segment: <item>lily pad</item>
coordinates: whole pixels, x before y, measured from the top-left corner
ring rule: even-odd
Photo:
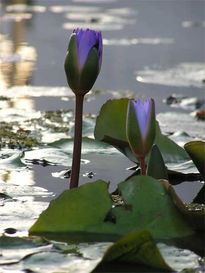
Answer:
[[[47,233],[54,232],[52,233],[79,232],[95,232],[99,234],[103,232],[104,227],[103,226],[104,219],[112,204],[112,201],[107,190],[108,186],[107,182],[99,181],[92,184],[88,183],[78,188],[71,190],[65,191],[56,199],[51,202],[48,209],[42,213],[37,222],[31,227],[30,232],[31,234],[40,233]],[[53,219],[55,214],[55,220]],[[102,224],[101,229],[100,224]]]
[[[140,82],[147,83],[158,84],[170,86],[177,86],[188,87],[192,86],[200,88],[204,86],[203,79],[204,79],[205,67],[204,63],[196,63],[192,62],[194,63],[181,63],[174,67],[169,69],[158,70],[152,69],[147,69],[143,71],[137,71],[137,75],[136,80]]]
[[[23,153],[8,149],[5,149],[0,151],[0,169],[3,170],[19,170],[26,167],[26,165],[22,162],[21,157],[22,159],[22,154]]]
[[[120,239],[107,250],[104,256],[103,260],[104,262],[117,261],[136,264],[141,264],[148,265],[155,268],[160,268],[169,271],[172,269],[166,263],[162,257],[149,231],[143,230],[132,232]]]
[[[168,181],[168,176],[167,169],[165,165],[161,154],[159,149],[158,149],[157,145],[153,145],[150,155],[147,167],[147,175],[148,175],[156,179],[167,179]]]
[[[157,115],[157,119],[159,122],[160,127],[165,133],[169,134],[172,133],[169,137],[179,145],[183,147],[185,143],[190,141],[192,140],[196,140],[196,137],[199,141],[204,139],[204,123],[199,121],[193,116],[187,113],[169,112],[165,112],[167,113],[160,113]]]
[[[167,190],[172,198],[172,199],[179,210],[193,227],[197,230],[202,231],[204,231],[205,225],[204,227],[205,217],[205,204],[193,204],[195,203],[188,204],[184,204],[181,200],[177,195],[172,187],[165,181],[164,180],[164,184],[167,189]]]
[[[193,230],[189,227],[173,203],[172,200],[163,184],[153,178],[146,176],[138,176],[119,184],[119,189],[122,195],[123,205],[112,208],[112,201],[108,191],[108,183],[99,180],[93,183],[88,183],[70,191],[66,191],[50,203],[48,209],[44,211],[36,222],[30,229],[30,234],[41,234],[64,238],[74,238],[73,234],[80,235],[82,240],[87,240],[91,234],[93,239],[104,240],[102,237],[115,239],[132,231],[139,229],[148,229],[155,238],[171,238],[187,236],[193,234]]]
[[[197,167],[203,178],[205,181],[205,142],[201,141],[193,141],[185,144],[185,149],[189,154],[193,161]]]
[[[13,237],[13,238],[2,236],[0,240],[1,245],[0,249],[3,255],[0,258],[0,264],[2,264],[4,269],[12,270],[13,269],[24,270],[28,269],[37,272],[58,272],[56,271],[65,272],[78,273],[91,272],[99,263],[104,264],[109,261],[115,262],[119,259],[122,261],[131,262],[135,264],[143,264],[161,269],[170,270],[171,268],[165,263],[153,239],[148,231],[137,231],[124,237],[115,243],[110,242],[100,243],[91,243],[89,244],[83,243],[75,245],[69,245],[58,242],[52,241],[46,244],[42,242],[35,242],[30,239]]]
[[[10,264],[19,262],[24,257],[29,254],[30,255],[34,253],[49,250],[51,249],[52,245],[45,244],[43,245],[39,243],[41,242],[38,243],[33,240],[27,238],[11,237],[3,236],[1,237],[0,238],[0,250],[1,254],[0,257],[0,265]]]
[[[148,176],[137,176],[139,177],[134,177],[126,181],[119,184],[119,189],[122,195],[125,205],[113,208],[111,212],[116,219],[119,219],[118,222],[123,229],[128,231],[133,226],[140,228],[146,229],[151,231],[152,235],[156,238],[181,237],[190,235],[193,232],[183,219],[179,212],[174,205],[167,191],[164,186],[158,181]],[[147,202],[144,200],[150,200]]]
[[[172,44],[174,43],[174,39],[170,38],[163,38],[157,37],[155,38],[135,38],[127,39],[129,38],[113,39],[103,39],[103,45],[114,46],[122,46],[139,45],[145,45],[143,44],[151,45],[168,44]]]
[[[118,240],[114,243],[110,242],[98,242],[88,243],[70,244],[54,241],[46,242],[39,238],[28,238],[8,237],[4,236],[0,238],[0,250],[3,255],[0,258],[1,273],[14,272],[34,272],[43,273],[52,272],[50,273],[58,272],[67,273],[68,271],[72,273],[87,273],[92,272],[99,264],[102,272],[109,272],[105,270],[106,266],[116,269],[119,264],[123,272],[129,270],[135,271],[141,269],[141,265],[145,265],[150,272],[154,269],[169,271],[176,270],[178,271],[185,268],[192,269],[199,267],[199,256],[187,249],[182,249],[162,243],[156,244],[149,232],[145,230],[139,230],[128,234]],[[99,272],[99,268],[95,272]]]
[[[133,155],[127,141],[126,134],[126,119],[127,107],[128,99],[121,99],[117,100],[113,99],[115,100],[110,100],[103,105],[100,112],[99,116],[97,117],[95,130],[94,134],[96,139],[102,141],[106,142],[112,145],[127,156],[132,161],[136,162],[137,160]],[[161,130],[156,122],[156,134],[155,143],[159,148],[165,162],[165,163],[169,162],[173,162],[184,161],[188,159],[188,155],[185,150],[180,147],[166,136],[162,135]]]
[[[162,243],[158,243],[157,246],[162,256],[166,262],[174,271],[181,272],[183,270],[188,270],[185,272],[189,273],[193,272],[194,273],[200,272],[200,262],[199,261],[200,257],[192,251],[188,249],[184,249],[174,246],[169,245]]]
[[[42,13],[46,11],[46,7],[42,6],[32,5],[19,4],[15,4],[13,5],[9,5],[6,7],[6,11],[9,12],[37,12]]]
[[[108,144],[101,142],[91,138],[85,137],[83,137],[82,140],[82,154],[98,153],[99,154],[114,154],[119,153],[113,147]],[[73,149],[73,139],[61,139],[59,140],[49,144],[49,146],[52,146],[60,149],[67,152],[68,153],[72,153]]]
[[[48,203],[44,201],[45,202],[39,201],[34,201],[32,197],[28,198],[16,198],[5,200],[4,201],[0,208],[0,215],[1,221],[0,230],[0,234],[3,234],[7,229],[11,228],[15,228],[17,236],[24,236],[28,235],[28,230],[30,226],[34,223],[39,215],[39,213],[46,209],[48,205]]]
[[[29,163],[34,164],[36,161],[38,165],[39,163],[40,165],[40,160],[43,164],[48,165],[54,165],[71,166],[72,162],[72,155],[60,149],[49,147],[51,148],[41,148],[29,151],[26,151],[23,159],[25,163]]]

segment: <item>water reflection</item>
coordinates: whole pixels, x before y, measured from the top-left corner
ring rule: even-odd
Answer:
[[[28,26],[28,22],[23,15],[23,19],[13,20],[6,23],[6,27],[11,25],[9,35],[0,34],[0,88],[6,88],[11,87],[16,85],[20,85],[31,84],[32,78],[32,71],[33,71],[37,55],[35,48],[31,46],[24,42],[24,37]],[[6,9],[6,4],[19,4],[30,5],[34,1],[28,0],[21,0],[19,1],[13,0],[11,1],[3,1],[3,11],[7,10]],[[17,10],[14,14],[18,16],[17,18],[21,18],[21,13]]]
[[[0,174],[0,180],[1,182],[5,182],[10,184],[19,185],[33,185],[35,184],[34,177],[34,172],[31,170],[23,170],[19,171],[12,170],[1,173]]]

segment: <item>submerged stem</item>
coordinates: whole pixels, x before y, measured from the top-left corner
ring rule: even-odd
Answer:
[[[75,111],[75,121],[74,140],[73,154],[72,163],[71,175],[70,184],[70,189],[77,187],[78,187],[79,174],[80,170],[81,151],[82,141],[82,123],[83,105],[84,95],[80,94],[77,94],[76,96]]]
[[[140,157],[139,160],[140,161],[141,175],[146,175],[146,170],[145,157]]]

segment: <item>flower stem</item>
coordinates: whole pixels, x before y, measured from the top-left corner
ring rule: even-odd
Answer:
[[[71,175],[70,184],[70,189],[77,187],[78,187],[79,176],[80,168],[81,153],[82,139],[82,123],[83,105],[84,95],[80,94],[77,94],[76,96],[75,111],[75,121],[74,140],[73,154],[72,163]]]
[[[141,175],[146,175],[146,170],[145,157],[140,157],[139,160],[140,161]]]

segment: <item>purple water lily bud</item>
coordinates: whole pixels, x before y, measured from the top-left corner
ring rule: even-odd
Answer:
[[[102,45],[102,37],[101,32],[96,31],[89,29],[84,30],[82,29],[75,29],[72,34],[70,38],[67,55],[66,54],[65,62],[64,66],[68,84],[74,93],[79,94],[84,94],[88,92],[93,86],[95,82],[100,71],[101,66],[102,62],[102,52],[103,48]]]
[[[145,157],[150,150],[153,144],[155,137],[155,104],[153,99],[150,99],[143,102],[140,98],[136,100],[130,100],[128,103],[127,113],[126,128],[126,132],[128,141],[131,148],[134,154],[139,158]]]

